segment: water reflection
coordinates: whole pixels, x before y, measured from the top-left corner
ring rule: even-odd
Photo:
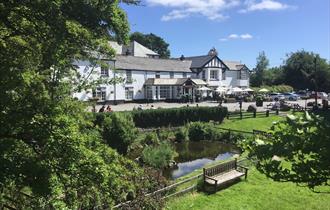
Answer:
[[[176,166],[170,169],[165,170],[164,173],[165,177],[173,179],[176,179],[204,166],[215,161],[227,159],[231,157],[235,154],[239,153],[238,149],[232,145],[224,144],[220,142],[202,141],[198,142],[188,142],[175,144],[175,148],[179,156],[174,160],[178,163]]]

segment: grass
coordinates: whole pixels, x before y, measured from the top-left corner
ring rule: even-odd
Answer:
[[[206,210],[231,209],[235,210],[239,209],[250,210],[265,210],[263,209],[272,210],[272,209],[276,210],[315,209],[330,210],[330,193],[315,193],[305,187],[301,187],[291,182],[275,182],[259,172],[253,167],[249,172],[248,179],[235,184],[228,188],[217,192],[217,193],[209,195],[196,192],[187,194],[181,197],[171,199],[167,201],[166,210],[174,210],[178,209],[183,210],[187,209],[192,210]],[[328,188],[321,188],[325,191],[330,192],[329,186]]]
[[[283,116],[280,116],[275,115],[268,117],[250,118],[239,120],[241,119],[225,119],[224,122],[219,126],[223,128],[234,129],[244,131],[253,131],[253,129],[262,130],[266,131],[272,126],[273,122],[283,120]]]

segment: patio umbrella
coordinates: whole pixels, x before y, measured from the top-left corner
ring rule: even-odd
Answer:
[[[197,90],[205,91],[212,90],[210,88],[203,86],[205,87],[197,88]]]
[[[232,92],[243,92],[243,90],[241,88],[235,87],[232,89]]]
[[[250,88],[247,88],[242,91],[249,92],[254,92],[254,90]]]
[[[214,91],[217,92],[227,92],[227,88],[223,87],[219,87]]]
[[[269,92],[269,90],[265,88],[263,88],[258,91],[260,92]]]

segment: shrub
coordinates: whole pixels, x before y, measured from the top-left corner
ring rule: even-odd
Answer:
[[[168,142],[164,141],[158,145],[152,146],[148,146],[143,150],[142,155],[143,160],[146,164],[155,168],[157,168],[161,169],[169,165],[170,163],[176,155],[176,153],[172,147]]]
[[[223,107],[182,107],[184,108],[162,109],[137,111],[132,111],[132,115],[135,125],[142,128],[153,127],[178,126],[183,125],[188,122],[193,122],[198,121],[207,122],[211,120],[215,121],[222,122],[224,118],[227,114],[227,108]]]
[[[247,111],[248,112],[256,112],[257,111],[257,107],[256,106],[252,104],[253,105],[249,105]]]
[[[184,127],[180,128],[175,134],[175,137],[176,141],[180,142],[184,142],[184,141],[188,140],[188,130]]]
[[[198,122],[193,122],[195,123],[190,123],[188,126],[188,132],[189,140],[194,141],[205,140],[207,135],[207,128],[204,123]]]
[[[128,147],[133,141],[136,137],[137,131],[131,116],[127,115],[123,115],[118,113],[114,113],[112,114],[102,116],[104,117],[102,125],[102,134],[103,138],[107,144],[111,147],[115,149],[120,153],[122,154],[126,154],[127,152]],[[101,118],[100,115],[99,118]]]

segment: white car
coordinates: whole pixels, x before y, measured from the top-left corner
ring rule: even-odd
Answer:
[[[285,96],[279,93],[270,93],[269,95],[270,99],[271,97],[273,101],[285,100]]]
[[[296,100],[300,99],[299,95],[298,95],[294,93],[284,93],[281,95],[284,95],[285,99],[287,100],[294,101],[298,101]]]

